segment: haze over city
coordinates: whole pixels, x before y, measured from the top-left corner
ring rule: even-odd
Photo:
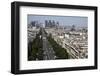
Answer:
[[[56,16],[34,15],[28,15],[27,20],[28,25],[27,23],[28,41],[28,59],[29,61],[36,60],[50,60],[67,59],[84,59],[88,58],[88,19],[87,17],[73,16]]]
[[[70,26],[75,25],[77,27],[87,27],[88,25],[88,17],[74,16],[57,16],[43,15],[28,15],[28,19],[27,17],[28,21],[28,24],[30,24],[30,22],[34,21],[38,21],[44,24],[45,22],[45,20],[52,20],[57,21],[61,24],[60,25],[66,26]]]

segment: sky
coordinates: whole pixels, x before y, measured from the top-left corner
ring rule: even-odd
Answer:
[[[76,25],[74,26],[87,27],[88,25],[88,17],[74,16],[56,16],[50,15],[52,16],[48,15],[31,15],[33,14],[29,15],[28,16],[27,20],[28,18],[28,23],[29,25],[31,21],[38,21],[42,23],[45,23],[45,20],[53,20],[58,21],[60,25],[69,26]]]

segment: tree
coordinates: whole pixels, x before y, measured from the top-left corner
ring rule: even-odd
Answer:
[[[42,34],[41,28],[39,32],[40,33],[38,33],[33,41],[32,41],[31,45],[31,49],[32,50],[28,49],[29,54],[28,55],[28,60],[37,60],[35,59],[42,60],[43,59],[43,55],[41,54],[43,54],[42,49],[42,45],[43,47],[42,43],[42,39],[40,39],[40,35]]]
[[[54,50],[57,57],[57,59],[68,59],[68,54],[66,50],[67,49],[61,48],[63,47],[58,44],[57,43],[51,36],[50,34],[47,38],[50,43],[52,46]]]

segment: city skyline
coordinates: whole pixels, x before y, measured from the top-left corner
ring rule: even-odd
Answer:
[[[88,58],[88,31],[87,27],[88,23],[88,18],[86,17],[77,17],[69,16],[71,17],[67,16],[66,17],[62,16],[46,16],[38,15],[40,16],[34,15],[28,15],[28,22],[27,26],[28,25],[27,29],[28,35],[28,59],[29,61],[36,60],[36,61],[39,60],[50,60],[67,59],[84,59]],[[67,27],[63,28],[63,26],[70,26],[72,27]],[[79,27],[80,25],[81,27],[81,28]],[[84,28],[85,27],[87,28]],[[80,29],[77,29],[78,28]]]
[[[66,26],[70,26],[74,25],[78,27],[87,27],[88,25],[88,17],[72,16],[55,16],[51,15],[53,16],[49,15],[34,15],[30,14],[32,15],[28,15],[28,24],[29,24],[33,21],[39,21],[39,22],[44,24],[45,22],[45,20],[51,20],[58,21],[60,25]]]

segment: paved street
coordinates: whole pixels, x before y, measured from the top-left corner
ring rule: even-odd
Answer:
[[[43,45],[43,50],[44,52],[43,53],[44,57],[43,55],[43,60],[54,60],[55,58],[54,51],[52,47],[48,41],[46,37],[46,35],[44,31],[44,29],[42,29],[42,33]]]
[[[78,55],[77,54],[79,53],[75,52],[75,50],[68,45],[65,45],[65,49],[66,49],[70,57],[68,58],[74,59],[78,59]]]

